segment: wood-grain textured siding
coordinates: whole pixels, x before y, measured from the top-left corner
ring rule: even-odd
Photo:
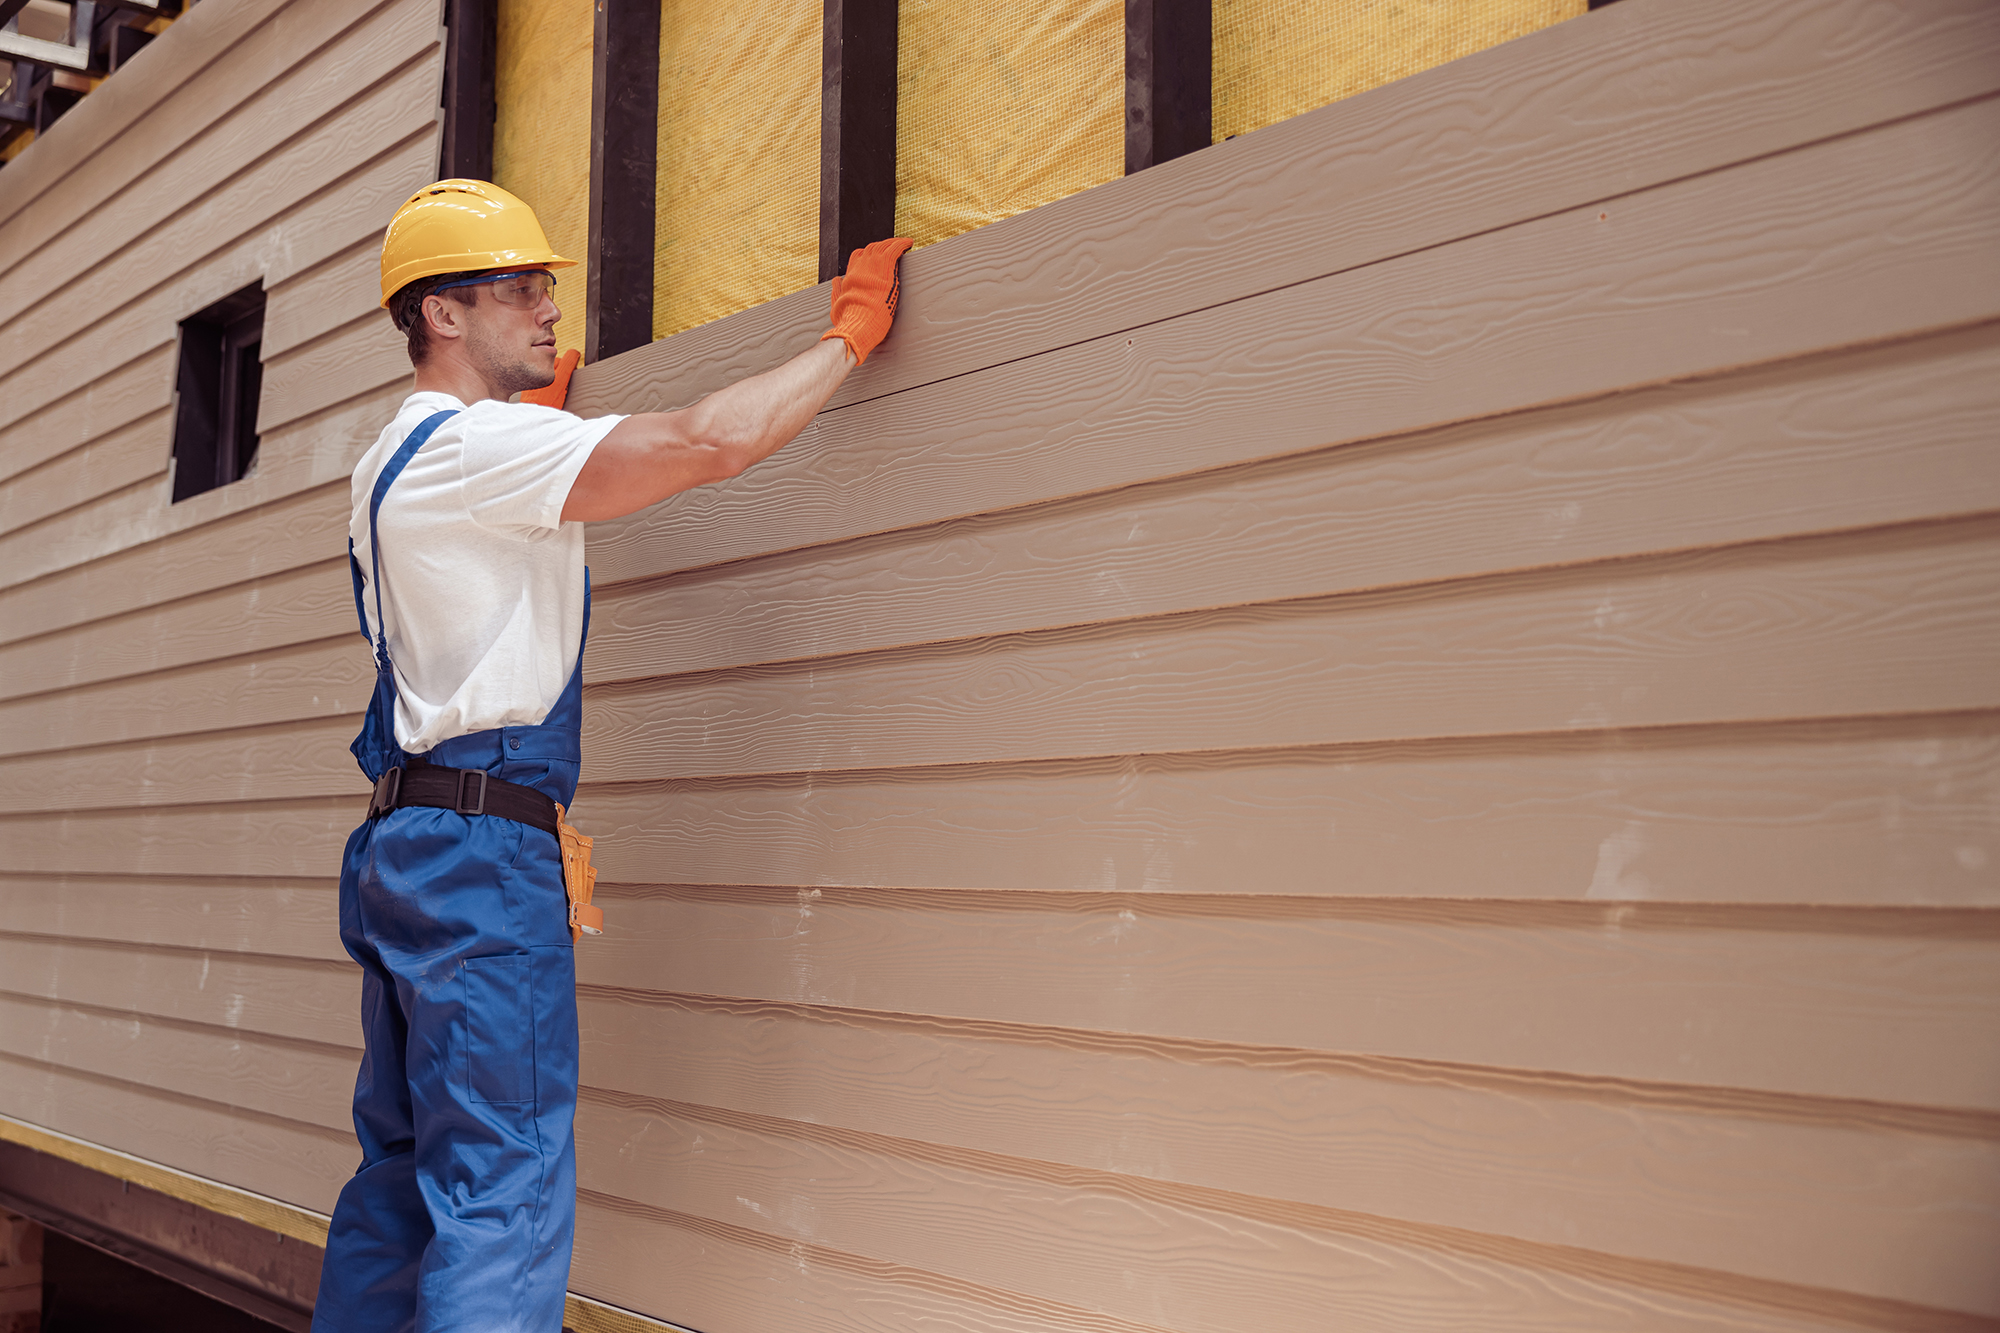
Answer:
[[[582,826],[597,835],[610,933],[579,952],[584,1052],[576,1290],[707,1333],[894,1330],[1964,1330],[2000,1328],[2000,294],[2000,10],[1985,0],[1630,0],[938,245],[908,259],[898,330],[798,441],[742,478],[596,529]],[[400,350],[372,307],[373,235],[434,152],[435,4],[207,1],[161,39],[188,52],[122,88],[8,167],[35,195],[0,208],[0,985],[0,1113],[321,1211],[354,1160],[344,1109],[358,1038],[354,973],[335,940],[333,867],[362,790],[344,746],[372,684],[339,560],[350,465],[401,395]],[[271,293],[261,456],[251,479],[169,508],[164,488],[173,320],[260,275]],[[579,371],[570,405],[585,415],[676,406],[797,350],[823,326],[823,286]]]

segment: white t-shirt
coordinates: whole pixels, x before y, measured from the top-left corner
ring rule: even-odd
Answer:
[[[598,443],[623,417],[583,419],[557,409],[487,400],[468,407],[443,392],[412,394],[353,472],[350,533],[365,582],[372,579],[368,506],[377,475],[413,429],[438,410],[458,410],[426,440],[389,489],[379,512],[383,617],[398,687],[395,733],[404,749],[420,754],[451,737],[501,726],[540,724],[560,695],[578,659],[582,630],[585,546],[583,524],[559,518],[574,481]],[[375,591],[370,581],[362,599],[370,626],[375,622]]]

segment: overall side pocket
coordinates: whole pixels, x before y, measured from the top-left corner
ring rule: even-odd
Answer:
[[[499,1103],[532,1102],[535,1096],[535,1044],[530,957],[524,954],[466,958],[463,963],[466,1034],[467,1085],[472,1102]]]

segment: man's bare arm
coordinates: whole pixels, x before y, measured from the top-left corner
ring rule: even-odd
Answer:
[[[797,436],[831,397],[855,363],[845,342],[829,338],[775,369],[723,388],[681,411],[632,415],[617,425],[599,442],[572,487],[561,514],[562,521],[599,521],[625,516],[680,492],[738,475]]]

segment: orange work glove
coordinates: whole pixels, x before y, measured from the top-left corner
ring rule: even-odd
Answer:
[[[914,243],[910,238],[892,237],[853,251],[844,277],[836,277],[832,284],[832,326],[820,340],[838,337],[844,340],[859,365],[889,332],[899,298],[900,284],[898,270],[900,258]]]
[[[560,354],[555,367],[555,378],[549,386],[539,389],[522,391],[519,395],[519,401],[559,409],[564,407],[571,374],[579,362],[580,354],[576,349],[572,349]]]

